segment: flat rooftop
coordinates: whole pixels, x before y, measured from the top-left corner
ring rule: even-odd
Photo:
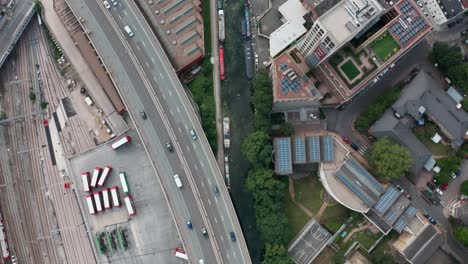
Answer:
[[[337,45],[347,41],[353,37],[370,22],[380,14],[383,10],[382,6],[374,0],[354,0],[356,1],[343,0],[332,8],[319,18],[319,23],[327,30],[328,34],[332,36]]]
[[[285,53],[274,60],[272,69],[273,73],[273,96],[275,102],[282,101],[307,100],[318,100],[323,97],[315,87],[311,81],[288,53]]]

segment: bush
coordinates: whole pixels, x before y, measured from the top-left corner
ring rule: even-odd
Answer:
[[[35,93],[31,91],[29,94],[29,99],[33,102],[37,101],[36,100],[36,96]]]
[[[394,143],[387,138],[382,138],[374,142],[371,148],[368,158],[370,164],[373,170],[378,176],[387,180],[390,180],[395,178],[399,178],[405,174],[411,165],[412,161],[409,150],[407,148],[395,143]]]
[[[461,158],[457,156],[451,156],[443,158],[437,160],[437,164],[441,169],[441,170],[435,177],[441,184],[448,183],[452,178],[452,172],[453,172],[459,168],[461,162]]]
[[[366,110],[359,115],[354,124],[355,128],[362,133],[366,133],[372,125],[372,124],[376,122],[393,103],[399,98],[402,86],[398,86],[394,87],[387,91],[370,104]]]
[[[468,196],[468,180],[467,180],[463,182],[462,183],[460,186],[460,193],[464,195]]]

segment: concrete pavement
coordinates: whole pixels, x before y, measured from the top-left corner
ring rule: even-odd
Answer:
[[[88,0],[85,5],[77,1],[69,1],[74,12],[86,19],[86,27],[92,30],[90,37],[105,64],[112,70],[112,77],[119,88],[123,98],[141,136],[170,205],[187,251],[192,261],[202,258],[209,263],[250,263],[248,252],[235,212],[225,187],[221,173],[212,154],[200,124],[178,79],[157,39],[152,33],[134,3],[122,3],[108,11],[94,1]],[[179,173],[184,184],[182,189],[176,189],[172,176]],[[197,141],[191,140],[188,130],[192,128],[200,133]],[[176,153],[168,153],[164,146],[167,141],[172,141]],[[124,25],[128,25],[136,35],[130,39],[123,30]],[[184,222],[190,216],[194,225],[194,230],[187,230]],[[210,239],[204,239],[199,230],[204,226],[208,228]],[[235,231],[238,242],[230,242],[228,235],[230,231]],[[215,197],[211,189],[217,185],[221,193],[220,197]],[[139,112],[144,109],[149,119],[145,121],[139,117]]]

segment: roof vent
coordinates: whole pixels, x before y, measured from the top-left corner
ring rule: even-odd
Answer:
[[[171,33],[171,30],[167,30],[166,33],[168,35],[172,34]]]
[[[159,15],[160,11],[159,13],[159,10],[155,10],[155,14],[158,15]]]
[[[178,44],[177,43],[177,41],[175,40],[171,43],[174,45]]]
[[[462,106],[459,102],[456,106],[457,109],[460,109]]]
[[[165,24],[165,20],[161,20],[160,22],[163,26]]]

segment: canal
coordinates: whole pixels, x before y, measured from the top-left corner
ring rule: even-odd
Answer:
[[[250,98],[250,91],[251,81],[246,77],[244,50],[243,41],[241,35],[241,20],[244,14],[244,10],[245,0],[223,1],[224,7],[226,31],[226,39],[224,44],[225,52],[225,59],[226,79],[222,84],[222,91],[223,113],[230,117],[231,125],[231,147],[227,152],[230,158],[231,184],[231,196],[235,206],[249,249],[253,263],[260,263],[261,256],[264,245],[260,238],[256,227],[254,203],[252,195],[246,189],[244,184],[249,167],[249,163],[241,153],[241,145],[244,139],[249,133],[253,131],[253,112],[249,104]]]

